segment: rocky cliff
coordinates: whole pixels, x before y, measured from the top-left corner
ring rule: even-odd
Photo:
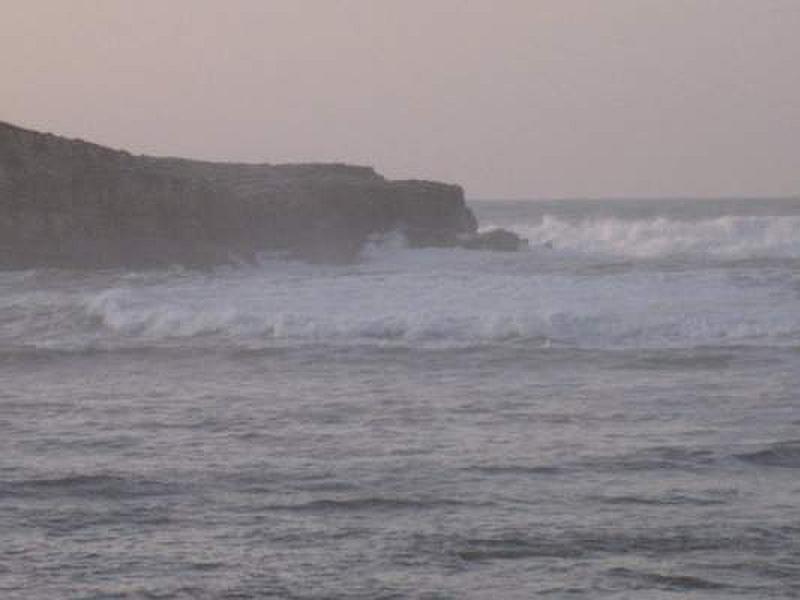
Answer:
[[[462,190],[457,186],[425,181],[390,181],[366,167],[331,164],[278,165],[218,163],[140,156],[77,140],[31,131],[0,122],[0,268],[156,266],[177,263],[196,266],[251,259],[258,251],[283,251],[312,260],[329,261],[352,260],[369,236],[401,229],[413,246],[452,245],[476,231],[476,220],[464,202]]]

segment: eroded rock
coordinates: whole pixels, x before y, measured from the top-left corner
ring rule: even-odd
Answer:
[[[500,228],[496,228],[481,232],[475,233],[461,238],[459,242],[460,246],[467,249],[499,251],[511,252],[520,250],[525,248],[529,245],[527,240],[508,230]]]
[[[397,230],[404,232],[412,246],[457,245],[460,237],[473,235],[478,227],[459,186],[427,181],[389,181],[368,167],[335,164],[284,165],[219,163],[133,155],[86,142],[28,130],[0,122],[0,268],[59,267],[141,267],[180,264],[199,266],[250,259],[262,251],[282,251],[314,261],[339,262],[354,259],[369,236]]]

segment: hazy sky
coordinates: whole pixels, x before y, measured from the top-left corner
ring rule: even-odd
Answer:
[[[469,197],[531,197],[795,195],[800,193],[800,0],[100,0],[0,0],[0,120],[145,153],[260,162],[339,161],[370,164],[389,177],[434,178],[463,184]]]

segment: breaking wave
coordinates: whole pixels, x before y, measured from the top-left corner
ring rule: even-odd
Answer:
[[[546,216],[514,228],[532,241],[528,252],[500,253],[447,249],[411,250],[394,238],[367,248],[360,264],[323,266],[273,259],[256,266],[229,267],[209,272],[174,270],[145,273],[125,272],[59,275],[52,272],[0,274],[0,339],[7,350],[98,350],[206,343],[250,350],[301,344],[437,347],[512,344],[540,347],[661,349],[749,345],[795,347],[800,345],[800,279],[794,266],[780,261],[800,258],[800,217],[727,216],[699,221],[610,218],[583,220]],[[766,258],[754,268],[723,268],[705,261],[716,257],[732,260]],[[671,255],[690,258],[671,262]]]
[[[331,272],[300,276],[252,270],[240,274],[212,276],[188,275],[150,285],[132,285],[117,281],[106,289],[68,294],[20,295],[15,303],[8,299],[0,317],[0,335],[17,347],[64,348],[138,347],[165,344],[207,343],[251,349],[300,343],[448,346],[523,343],[540,347],[616,348],[659,348],[740,345],[796,345],[800,339],[800,312],[796,311],[797,293],[787,282],[739,281],[721,273],[622,273],[600,277],[580,277],[550,274],[435,272]]]
[[[609,217],[576,221],[545,215],[538,224],[514,226],[514,231],[529,239],[533,247],[545,247],[558,251],[582,254],[639,258],[684,257],[705,257],[721,259],[780,258],[800,258],[800,216],[727,216],[695,221],[678,220],[661,217],[644,220],[633,220]]]

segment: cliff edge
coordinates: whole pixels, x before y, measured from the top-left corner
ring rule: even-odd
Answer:
[[[426,181],[390,181],[369,168],[339,164],[302,164],[286,165],[219,163],[135,155],[86,142],[32,131],[0,122],[0,269],[43,267],[96,268],[176,265],[203,266],[250,259],[260,251],[284,251],[313,261],[351,261],[370,236],[396,230],[403,231],[412,246],[450,246],[475,233],[477,224],[458,186]]]

